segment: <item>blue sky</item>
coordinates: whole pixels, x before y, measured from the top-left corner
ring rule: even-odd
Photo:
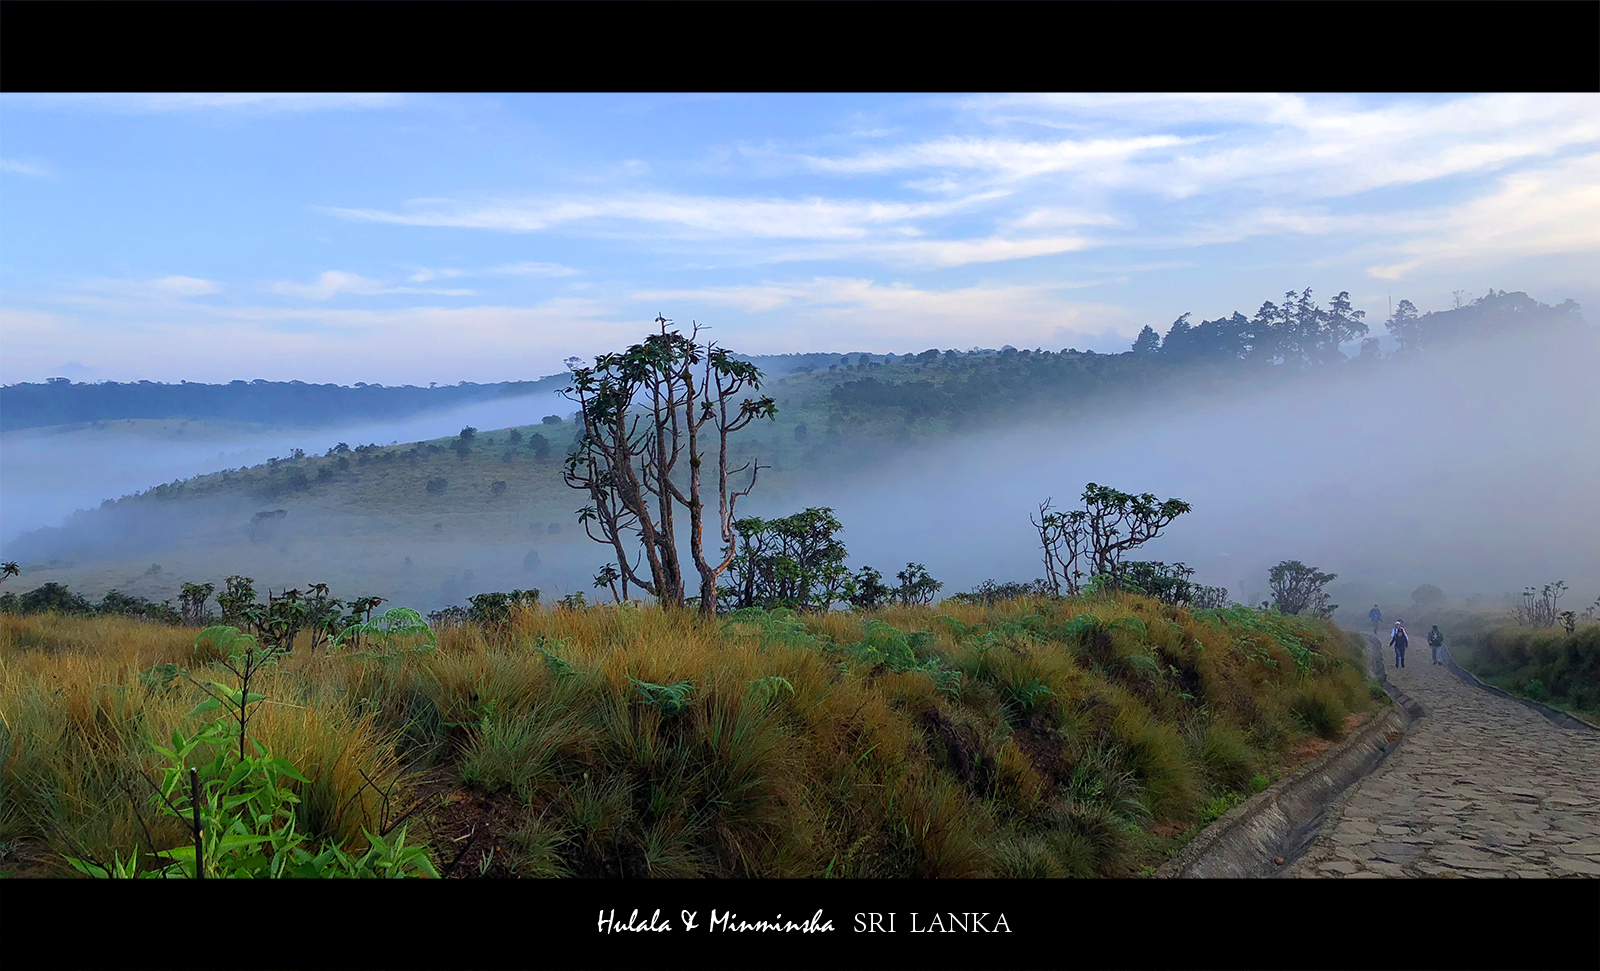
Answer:
[[[1600,96],[1532,94],[1394,96],[1200,95],[174,95],[0,95],[0,380],[258,379],[427,384],[532,378],[641,336],[656,313],[706,324],[731,349],[753,353],[817,350],[892,352],[979,345],[1124,350],[1142,325],[1222,315],[1309,285],[1321,300],[1347,289],[1379,333],[1390,296],[1443,310],[1456,290],[1521,289],[1548,303],[1577,298],[1593,322],[1600,307]]]

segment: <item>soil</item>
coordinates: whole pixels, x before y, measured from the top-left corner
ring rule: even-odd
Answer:
[[[422,818],[417,830],[426,835],[442,875],[451,878],[504,878],[517,876],[509,864],[511,853],[505,842],[505,836],[516,827],[522,809],[513,796],[507,793],[490,794],[468,788],[453,769],[446,768],[431,773],[414,789],[413,798],[433,803],[433,808],[424,807],[416,813]]]
[[[1310,737],[1288,752],[1277,768],[1277,774],[1280,779],[1324,754],[1336,743],[1319,737]],[[1346,716],[1341,727],[1340,738],[1346,737],[1370,717],[1370,713],[1353,713]]]
[[[1061,758],[1065,742],[1054,732],[1032,730],[1024,726],[1013,732],[1012,737],[1018,748],[1028,760],[1040,778],[1053,784],[1062,781]]]

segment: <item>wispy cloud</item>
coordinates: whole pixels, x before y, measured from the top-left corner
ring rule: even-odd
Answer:
[[[216,281],[181,275],[172,275],[154,279],[128,279],[94,278],[78,282],[71,290],[52,296],[55,302],[85,307],[96,307],[111,310],[152,306],[169,307],[180,303],[187,298],[213,295],[222,292],[222,285]]]
[[[50,177],[55,174],[53,168],[41,160],[31,159],[0,158],[0,172],[36,177]]]
[[[957,200],[933,202],[906,202],[863,200],[740,198],[663,193],[562,199],[492,200],[479,203],[463,203],[446,200],[415,200],[403,211],[327,207],[326,211],[345,219],[406,225],[485,229],[512,232],[535,232],[573,223],[644,223],[671,227],[673,235],[680,238],[858,239],[867,237],[874,229],[896,227],[916,220],[958,213],[999,194],[981,194]]]
[[[1083,236],[1055,236],[1051,237],[1021,238],[992,237],[979,239],[913,240],[850,244],[819,244],[800,249],[778,252],[766,260],[774,263],[854,260],[866,260],[902,267],[934,269],[1016,260],[1078,251],[1093,247],[1095,242]]]
[[[493,273],[523,276],[546,277],[562,277],[579,274],[577,270],[560,264],[541,262],[519,262],[498,266],[489,271]]]
[[[920,351],[933,342],[943,346],[968,346],[977,334],[987,341],[1056,348],[1109,332],[1132,336],[1141,324],[1123,308],[1107,304],[1081,303],[1062,299],[1064,291],[1097,285],[1095,281],[1042,285],[982,285],[954,288],[931,288],[848,277],[819,277],[799,282],[776,281],[750,285],[636,292],[633,301],[691,306],[722,306],[743,314],[776,316],[806,333],[808,346],[892,349],[897,343],[917,343]],[[749,329],[740,344],[752,351],[794,350],[793,341],[770,328]]]
[[[818,171],[846,174],[875,174],[912,169],[948,169],[980,171],[1005,182],[1068,171],[1097,176],[1104,168],[1117,166],[1141,154],[1188,144],[1199,139],[1162,134],[1122,138],[1101,138],[1078,140],[1036,141],[978,137],[946,138],[845,157],[806,157],[805,162]]]
[[[321,273],[315,281],[309,284],[302,284],[289,281],[279,281],[272,284],[271,291],[283,295],[318,300],[326,300],[340,294],[367,295],[408,294],[423,294],[449,296],[474,296],[476,291],[465,289],[438,289],[397,286],[390,286],[381,281],[346,272],[329,270]]]
[[[202,296],[218,293],[222,287],[217,282],[188,276],[169,276],[152,281],[150,287],[182,297]]]
[[[1473,267],[1527,257],[1579,253],[1600,253],[1600,152],[1567,160],[1559,164],[1503,176],[1495,191],[1451,208],[1438,216],[1413,223],[1414,232],[1396,248],[1407,257],[1399,262],[1371,267],[1367,272],[1378,279],[1397,280],[1424,265],[1451,265]]]

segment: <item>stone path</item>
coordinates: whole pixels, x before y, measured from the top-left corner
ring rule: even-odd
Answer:
[[[1398,751],[1352,791],[1341,813],[1286,875],[1293,877],[1366,877],[1401,876],[1600,877],[1600,732],[1560,728],[1528,708],[1461,681],[1444,667],[1429,664],[1429,647],[1418,636],[1408,653],[1406,669],[1386,668],[1390,682],[1421,704],[1427,714],[1408,731]]]

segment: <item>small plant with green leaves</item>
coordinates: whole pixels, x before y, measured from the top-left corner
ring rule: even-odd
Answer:
[[[664,685],[652,683],[630,678],[631,685],[646,705],[659,711],[664,715],[672,717],[682,713],[689,705],[693,689],[695,685],[693,681],[686,680]]]
[[[215,626],[202,631],[195,641],[221,650],[227,658],[220,663],[238,678],[238,688],[216,681],[204,684],[172,665],[159,666],[147,674],[168,683],[181,675],[208,695],[188,714],[191,719],[222,711],[190,734],[174,729],[170,747],[153,743],[153,750],[165,758],[160,784],[140,776],[154,791],[152,802],[157,812],[181,820],[192,837],[188,844],[161,850],[149,846],[156,868],[141,868],[137,847],[125,862],[117,851],[108,862],[81,855],[66,857],[70,866],[88,876],[104,878],[231,877],[365,877],[438,876],[423,846],[405,846],[404,828],[391,842],[385,839],[390,828],[386,821],[377,834],[363,829],[369,847],[358,856],[331,842],[314,852],[304,847],[308,837],[297,831],[296,794],[285,781],[308,782],[290,761],[272,756],[258,741],[247,736],[252,709],[267,700],[262,694],[250,691],[250,683],[283,653],[256,645],[255,639],[233,627]]]
[[[559,639],[540,637],[533,643],[534,650],[543,658],[552,679],[559,681],[574,677],[579,673],[572,662],[558,653],[570,645],[568,639]]]
[[[349,625],[331,643],[330,650],[345,646],[357,646],[352,656],[397,657],[400,642],[405,639],[418,639],[422,642],[411,649],[411,653],[433,653],[437,648],[437,639],[432,629],[417,611],[411,608],[395,607],[376,617]],[[364,642],[370,646],[366,649],[358,648]]]
[[[752,680],[748,683],[752,694],[764,703],[779,697],[784,691],[791,695],[795,693],[794,685],[786,678],[776,675],[772,675]]]
[[[1054,693],[1045,682],[1035,676],[1026,683],[1011,685],[1008,692],[1020,707],[1027,709],[1037,708],[1046,698],[1053,697]]]

